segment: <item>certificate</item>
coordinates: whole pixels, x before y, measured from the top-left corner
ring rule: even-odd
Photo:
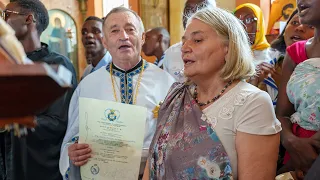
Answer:
[[[125,104],[86,98],[79,98],[79,143],[88,143],[92,151],[92,156],[86,164],[81,167],[81,174],[82,180],[112,180],[116,179],[127,180],[134,180],[138,179],[141,158],[144,136],[146,117],[147,119],[147,109],[139,106]]]

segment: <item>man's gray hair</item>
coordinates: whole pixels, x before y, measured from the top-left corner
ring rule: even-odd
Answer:
[[[134,11],[128,8],[121,6],[119,7],[114,8],[102,19],[104,19],[103,26],[105,26],[105,22],[110,15],[115,13],[124,12],[129,12],[133,14],[137,19],[140,25],[140,33],[143,33],[145,31],[143,23],[139,15]]]

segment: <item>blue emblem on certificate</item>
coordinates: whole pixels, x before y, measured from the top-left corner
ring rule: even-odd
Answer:
[[[104,113],[105,118],[102,120],[107,120],[112,122],[118,120],[120,117],[120,112],[118,110],[110,109],[106,109]]]
[[[98,166],[96,165],[98,164],[93,164],[95,165],[91,166],[91,170],[90,168],[92,174],[95,175],[97,175],[98,174],[100,170]]]

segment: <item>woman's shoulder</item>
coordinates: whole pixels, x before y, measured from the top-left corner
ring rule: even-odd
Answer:
[[[236,93],[235,100],[239,99],[239,97],[242,97],[244,99],[241,101],[245,101],[247,103],[243,103],[243,108],[247,108],[245,107],[250,106],[260,104],[263,106],[267,104],[268,105],[270,104],[272,107],[272,101],[270,95],[266,92],[261,90],[255,86],[254,86],[249,83],[241,81],[237,87]]]
[[[235,116],[236,128],[239,131],[251,134],[262,134],[260,135],[274,134],[280,131],[281,127],[280,122],[276,118],[271,98],[268,93],[257,88],[248,83],[242,82],[240,89],[241,89],[239,95],[235,98],[234,102],[237,107],[237,115]]]
[[[240,93],[246,92],[252,94],[258,94],[266,92],[261,90],[260,89],[253,85],[244,81],[240,81],[238,85],[234,87],[238,88],[235,90],[238,92],[242,92]]]
[[[263,91],[256,87],[244,81],[240,81],[235,87],[228,92],[219,100],[217,102],[214,106],[209,106],[216,110],[218,106],[219,107],[218,109],[222,107],[227,108],[225,107],[230,107],[231,109],[236,110],[241,112],[246,110],[250,106],[258,104],[263,104],[267,103],[267,105],[271,105],[272,107],[272,102],[270,97],[268,93],[264,91]],[[212,108],[207,108],[210,109]]]

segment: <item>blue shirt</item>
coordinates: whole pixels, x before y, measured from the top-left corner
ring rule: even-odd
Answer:
[[[104,66],[108,65],[112,60],[112,58],[109,52],[108,51],[105,55],[94,68],[91,68],[93,69],[89,72],[91,73],[99,69]]]

